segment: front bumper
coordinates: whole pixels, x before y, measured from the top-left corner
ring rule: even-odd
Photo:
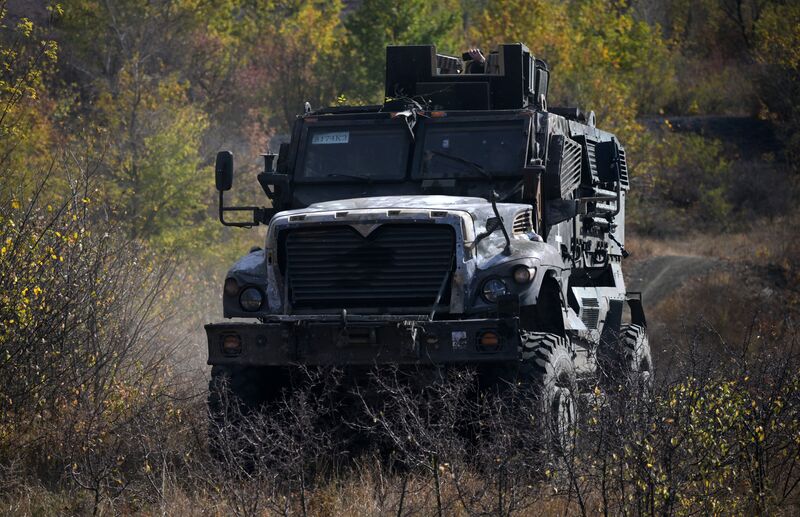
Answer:
[[[342,366],[395,364],[404,365],[474,364],[510,362],[519,360],[518,318],[429,321],[384,316],[374,317],[363,316],[355,319],[286,317],[262,323],[219,323],[205,325],[209,352],[208,365],[223,365],[277,366],[298,364],[307,365],[338,365]],[[499,337],[497,346],[481,346],[480,337],[488,332],[493,332]],[[224,349],[223,344],[229,338],[238,338],[241,345],[237,353]]]

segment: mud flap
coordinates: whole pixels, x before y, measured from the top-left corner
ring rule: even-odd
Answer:
[[[600,345],[616,342],[620,331],[623,311],[623,300],[609,300],[609,308],[605,317],[605,321],[600,339]]]
[[[645,329],[647,326],[645,314],[643,309],[642,296],[641,292],[626,292],[626,299],[631,312],[631,320],[633,324],[643,326]]]

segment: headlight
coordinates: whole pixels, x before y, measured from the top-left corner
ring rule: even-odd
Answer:
[[[260,290],[254,287],[248,287],[242,291],[239,297],[239,301],[240,305],[245,311],[252,312],[258,311],[261,307],[263,302],[263,296]]]
[[[484,282],[482,289],[482,296],[485,301],[489,303],[495,303],[500,296],[507,294],[508,291],[506,285],[502,280],[494,278]]]
[[[533,278],[535,274],[535,269],[522,265],[518,265],[513,270],[513,277],[515,282],[519,284],[525,284],[530,282]]]

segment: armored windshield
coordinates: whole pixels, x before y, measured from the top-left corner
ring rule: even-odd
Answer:
[[[466,162],[471,162],[478,165],[493,175],[516,174],[523,165],[525,157],[528,125],[522,120],[497,122],[452,122],[427,124],[424,133],[420,166],[421,176],[429,178],[451,178],[480,176],[479,172]]]
[[[324,180],[345,181],[393,179],[403,179],[406,174],[411,141],[408,129],[404,124],[394,123],[390,125],[365,124],[361,125],[344,125],[308,126],[304,141],[304,153],[301,166],[302,178],[308,181]]]

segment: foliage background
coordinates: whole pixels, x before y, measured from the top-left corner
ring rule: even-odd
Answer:
[[[218,317],[221,276],[229,263],[263,237],[216,224],[211,171],[214,152],[225,147],[236,152],[238,200],[262,204],[254,178],[262,151],[275,147],[307,100],[314,108],[343,102],[361,104],[381,102],[384,47],[389,44],[434,43],[441,52],[457,55],[465,49],[521,40],[552,67],[550,105],[575,105],[596,111],[599,126],[616,132],[631,155],[632,185],[628,225],[647,247],[680,240],[696,250],[712,243],[719,249],[738,243],[729,275],[691,289],[696,300],[719,299],[720,288],[728,295],[723,304],[697,304],[696,311],[707,310],[727,344],[742,334],[753,301],[736,289],[740,274],[779,279],[768,313],[755,327],[762,335],[794,342],[788,331],[774,329],[798,309],[798,258],[790,233],[775,234],[775,227],[790,228],[798,221],[795,205],[800,141],[800,3],[790,0],[448,0],[440,2],[269,0],[72,0],[61,2],[0,0],[0,412],[0,484],[8,512],[76,513],[164,508],[170,477],[177,478],[196,450],[187,445],[205,380],[202,323]],[[751,403],[752,386],[719,375],[719,389],[701,411],[724,411]],[[783,398],[795,397],[796,366],[780,385]],[[760,484],[754,508],[766,512],[775,501]],[[675,389],[696,396],[696,382],[689,378],[665,394],[667,409]],[[24,505],[32,492],[52,506]],[[675,306],[664,308],[676,323],[686,316]],[[724,473],[708,482],[725,485]],[[691,440],[708,439],[703,428]]]
[[[99,2],[77,0],[56,6],[43,2],[3,2],[2,150],[6,201],[21,187],[20,200],[32,190],[35,179],[59,153],[70,153],[81,168],[95,172],[97,199],[129,235],[162,248],[218,255],[236,232],[213,225],[207,168],[216,150],[229,147],[238,157],[241,195],[256,194],[251,178],[275,135],[285,135],[306,100],[314,106],[381,102],[385,45],[428,42],[453,55],[470,46],[492,47],[501,42],[524,41],[553,68],[549,105],[575,105],[596,111],[599,125],[617,133],[633,155],[634,204],[646,212],[653,204],[668,214],[661,225],[647,217],[631,217],[632,226],[648,233],[669,234],[672,220],[686,214],[692,224],[718,228],[769,212],[770,200],[745,208],[732,189],[737,163],[753,161],[777,164],[787,188],[795,185],[797,142],[798,3],[758,0],[640,1],[577,0],[563,3],[544,0],[409,2],[362,1],[350,2],[204,0]],[[734,116],[766,121],[781,144],[778,149],[760,149],[748,156],[736,156],[735,143],[696,131],[685,134],[671,125],[670,119],[684,117]]]

